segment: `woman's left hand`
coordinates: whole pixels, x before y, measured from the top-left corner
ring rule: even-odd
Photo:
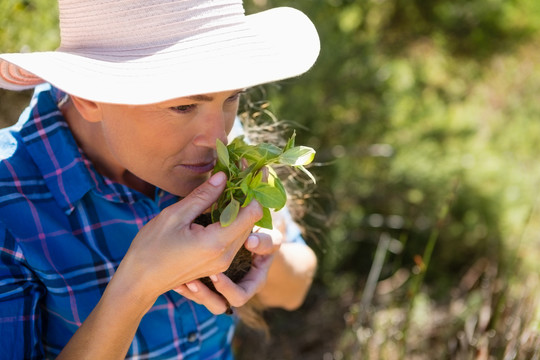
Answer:
[[[276,230],[270,230],[259,228],[249,236],[244,246],[254,254],[251,269],[238,283],[235,283],[222,273],[217,274],[210,276],[214,286],[219,294],[211,290],[200,281],[196,280],[182,285],[174,290],[190,300],[205,306],[214,314],[221,314],[229,311],[229,306],[240,307],[244,305],[263,288],[266,282],[269,270],[276,252],[279,251],[283,238],[282,233]]]

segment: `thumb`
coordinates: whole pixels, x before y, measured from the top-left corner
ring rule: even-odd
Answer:
[[[177,216],[178,221],[187,224],[192,223],[196,218],[213,204],[219,197],[225,188],[226,180],[226,175],[222,172],[218,172],[211,177],[205,182],[195,189],[183,199],[173,206],[177,208],[174,215]]]

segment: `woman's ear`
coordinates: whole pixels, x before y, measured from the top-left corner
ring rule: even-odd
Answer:
[[[102,120],[102,110],[99,103],[81,98],[71,95],[69,95],[75,107],[82,117],[86,120],[90,122],[98,122]]]

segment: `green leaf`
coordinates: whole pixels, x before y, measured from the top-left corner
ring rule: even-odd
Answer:
[[[296,132],[294,131],[291,137],[288,141],[286,145],[283,150],[283,152],[285,152],[290,149],[291,149],[295,146],[295,142]]]
[[[266,143],[262,143],[257,146],[259,152],[261,156],[267,160],[267,162],[278,157],[282,154],[282,150],[278,147],[272,144]]]
[[[275,180],[279,178],[278,177],[274,175],[271,171],[268,171],[268,174],[267,181],[266,181],[270,186],[275,187]],[[270,169],[270,167],[266,167],[269,169]]]
[[[248,176],[253,174],[254,172],[254,168],[255,168],[254,164],[251,164],[245,169],[238,173],[238,177],[240,178],[244,178]]]
[[[222,171],[229,175],[229,168],[220,162],[218,161],[212,172],[212,174],[218,173],[218,172]]]
[[[236,137],[230,142],[231,143],[227,146],[232,149],[237,149],[235,148],[240,147],[246,144],[244,140],[244,136],[242,135]]]
[[[268,171],[268,183],[273,186],[274,183],[274,179],[279,179],[279,177],[275,170],[272,166],[269,166],[267,167]]]
[[[249,187],[252,189],[254,189],[259,186],[262,182],[262,176],[263,176],[262,172],[258,172],[253,178],[249,184]]]
[[[256,223],[254,224],[260,227],[270,229],[270,230],[273,229],[273,226],[271,213],[269,209],[267,208],[263,208],[263,217]]]
[[[218,221],[219,211],[218,212],[218,207],[216,203],[215,203],[213,204],[212,204],[210,213],[211,215],[212,223],[214,223]]]
[[[277,208],[281,208],[285,205],[286,201],[286,195],[280,188],[273,187],[266,183],[260,183],[258,186],[252,189],[255,199],[264,207],[272,208],[273,209]]]
[[[263,217],[257,225],[267,228],[272,228],[272,219],[270,213],[270,209],[280,210],[285,205],[288,198],[283,184],[271,165],[285,165],[297,167],[308,175],[315,182],[315,178],[302,166],[310,163],[313,159],[315,152],[311,147],[295,146],[295,134],[294,132],[283,151],[277,146],[267,143],[253,145],[247,144],[242,136],[235,138],[226,146],[220,141],[216,139],[216,145],[218,160],[214,172],[223,171],[227,173],[228,177],[226,189],[219,198],[215,207],[212,212],[212,217],[215,223],[217,216],[223,226],[228,226],[236,219],[240,206],[245,207],[255,198],[263,208]],[[263,167],[268,168],[268,180],[263,182]]]
[[[243,204],[242,203],[242,207],[246,207],[252,201],[254,197],[254,192],[252,190],[248,190],[246,197]]]
[[[244,151],[238,156],[247,160],[249,164],[256,163],[261,161],[265,161],[265,158],[254,148],[250,148],[248,149],[244,149]]]
[[[223,142],[219,139],[216,139],[216,147],[218,158],[218,164],[222,165],[226,168],[229,169],[229,152],[227,148]]]
[[[240,204],[237,200],[233,198],[230,202],[225,208],[221,214],[220,219],[221,226],[224,227],[229,226],[236,218],[238,214],[240,206]]]
[[[226,206],[226,205],[230,203],[232,196],[232,192],[227,190],[222,193],[216,204],[215,210],[212,212],[212,216],[213,222],[217,222]]]
[[[284,152],[280,157],[281,163],[288,165],[295,166],[306,165],[312,162],[314,158],[315,154],[315,150],[313,148],[304,146],[298,146],[290,149]]]
[[[245,195],[247,195],[249,190],[249,185],[252,180],[253,175],[252,173],[248,173],[244,179],[243,177],[242,183],[241,181],[240,187],[242,191]]]
[[[277,162],[279,157],[276,157],[272,159],[264,158],[262,158],[261,161],[260,161],[255,165],[255,169],[259,170],[268,165],[272,163],[273,162]]]
[[[274,180],[274,187],[278,189],[282,194],[285,200],[282,207],[275,207],[274,210],[277,211],[281,209],[286,204],[287,194],[285,189],[280,179],[276,177]]]
[[[301,170],[303,172],[312,180],[314,184],[316,184],[316,180],[314,176],[303,166],[297,166],[297,168]]]

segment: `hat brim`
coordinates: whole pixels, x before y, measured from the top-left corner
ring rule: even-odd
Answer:
[[[181,97],[245,88],[298,76],[310,69],[319,54],[320,46],[318,34],[312,22],[300,11],[284,7],[265,11],[245,17],[246,36],[228,38],[222,34],[211,41],[193,41],[152,51],[144,56],[134,56],[128,53],[100,54],[67,52],[61,49],[51,52],[0,54],[0,86],[11,90],[20,90],[32,87],[40,83],[47,82],[69,94],[100,102],[137,105],[155,103]]]

